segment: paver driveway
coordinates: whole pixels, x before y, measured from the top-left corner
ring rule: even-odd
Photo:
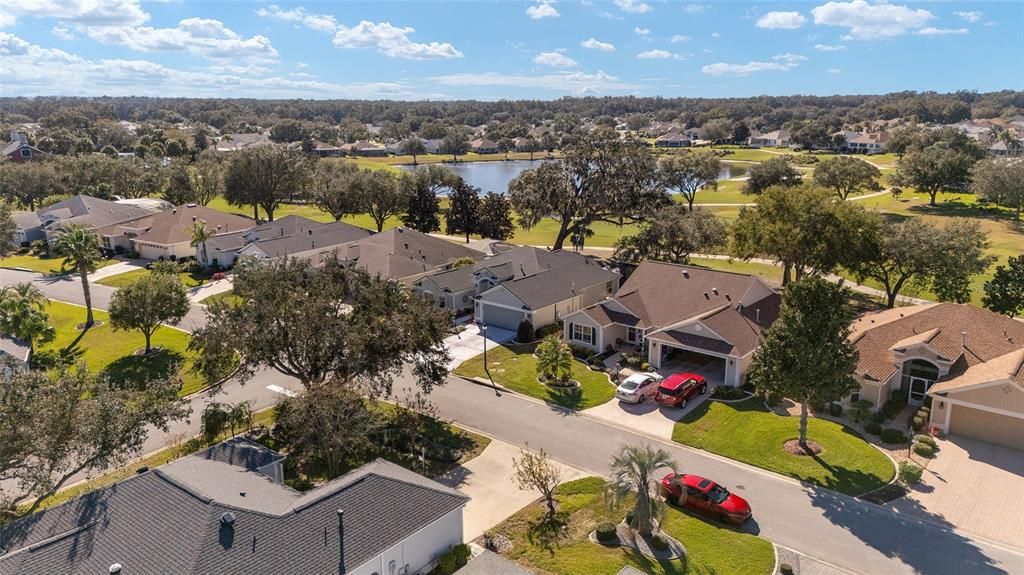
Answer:
[[[959,530],[1024,549],[1024,452],[976,440],[952,436],[939,442],[940,450],[924,473],[921,484],[909,496],[893,503],[897,510],[933,520],[950,524]]]

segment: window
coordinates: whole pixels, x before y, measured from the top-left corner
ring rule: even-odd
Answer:
[[[860,391],[858,390],[853,392],[852,392],[850,396],[850,402],[852,403],[856,402],[860,400]]]
[[[31,149],[27,148],[21,148],[20,153],[22,158],[31,158],[32,154]]]
[[[642,337],[642,333],[640,329],[633,327],[627,327],[627,341],[630,343],[636,343],[640,341]]]
[[[594,336],[592,327],[578,324],[571,324],[572,331],[571,332],[571,339],[592,345],[594,344]]]

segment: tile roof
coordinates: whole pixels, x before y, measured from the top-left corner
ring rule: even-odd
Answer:
[[[941,303],[892,309],[864,316],[853,323],[851,339],[860,353],[857,374],[876,381],[885,381],[897,368],[890,350],[918,343],[925,343],[943,357],[960,365],[950,373],[950,377],[958,376],[958,370],[963,370],[1024,347],[1024,324],[993,312],[965,304]]]
[[[182,472],[150,471],[0,527],[0,575],[104,574],[112,563],[120,563],[127,573],[182,574],[244,573],[248,575],[277,575],[283,573],[344,573],[352,570],[465,504],[466,498],[451,489],[388,462],[378,460],[303,495],[284,486],[260,479],[292,501],[286,508],[272,500],[264,510],[255,510],[263,493],[252,493],[253,503],[248,509],[223,503],[187,482],[199,480]],[[260,476],[216,461],[187,457],[178,461],[205,466],[207,472]],[[221,517],[229,511],[235,518],[231,527],[222,523]],[[208,490],[211,481],[199,485]],[[232,481],[220,481],[230,488]],[[338,510],[345,511],[340,522]]]
[[[251,229],[256,223],[252,220],[235,214],[223,212],[199,205],[190,204],[180,206],[125,224],[114,226],[103,231],[109,233],[127,233],[136,232],[135,240],[165,245],[177,244],[191,241],[193,226],[198,222],[204,222],[208,230],[217,235],[221,235]]]

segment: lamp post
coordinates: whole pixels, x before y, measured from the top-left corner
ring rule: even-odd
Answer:
[[[481,321],[477,321],[476,324],[483,338],[483,356],[484,370],[495,392],[496,396],[500,397],[500,393],[489,370],[487,359],[487,344],[486,346],[487,339],[486,335],[487,331],[487,325]]]

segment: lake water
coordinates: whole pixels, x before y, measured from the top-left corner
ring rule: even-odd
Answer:
[[[470,185],[480,188],[482,193],[493,191],[503,194],[507,192],[508,183],[523,171],[541,165],[542,160],[533,161],[525,160],[497,161],[467,162],[443,165],[454,171]],[[747,176],[748,169],[746,165],[723,162],[719,180]],[[414,170],[418,166],[406,165],[399,165],[399,169]]]

